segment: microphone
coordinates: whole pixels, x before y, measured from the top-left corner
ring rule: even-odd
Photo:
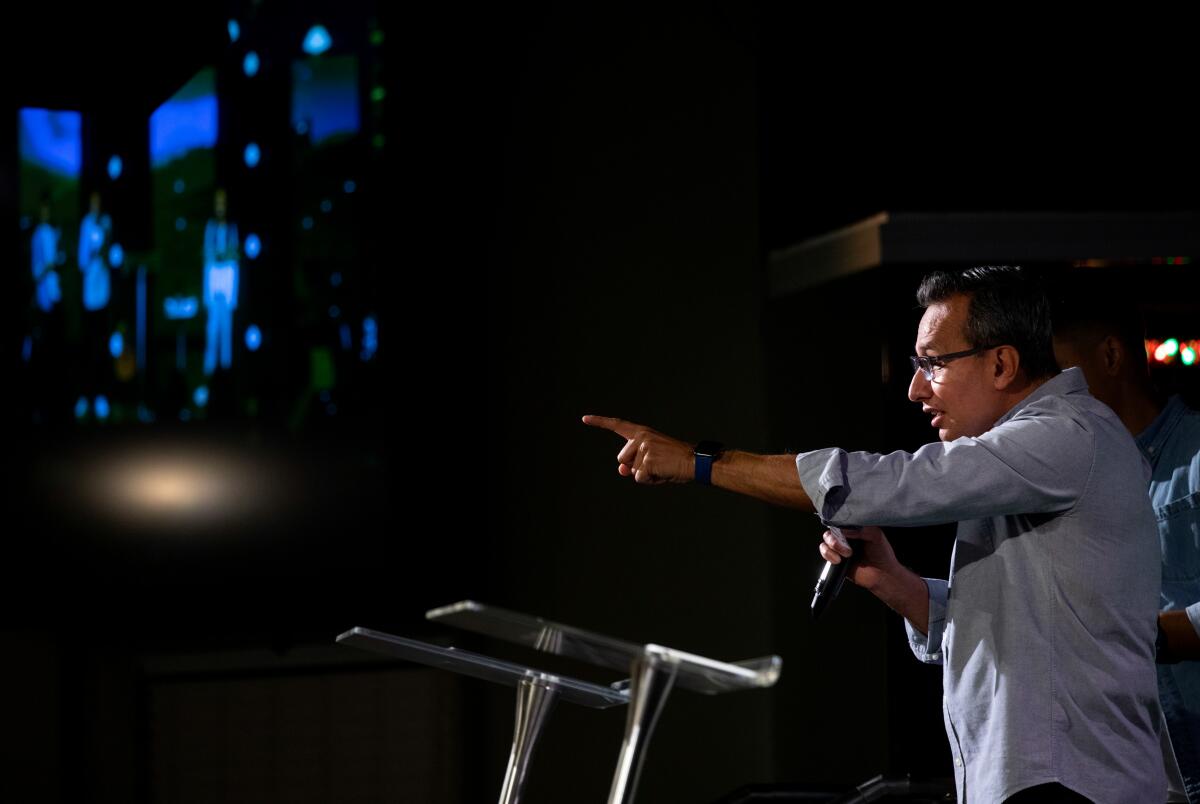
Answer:
[[[856,560],[858,555],[856,551],[851,557],[842,557],[841,562],[837,564],[827,561],[814,589],[814,596],[811,603],[811,614],[814,619],[819,618],[822,614],[836,598],[840,592],[851,564]],[[839,539],[846,541],[846,537],[840,528],[833,526],[827,528]],[[858,530],[850,527],[845,530]]]

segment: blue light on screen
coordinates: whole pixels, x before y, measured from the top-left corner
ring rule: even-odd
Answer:
[[[326,28],[322,25],[317,24],[311,27],[305,36],[302,47],[305,53],[316,56],[326,52],[332,45],[332,40]]]
[[[80,178],[82,161],[82,115],[77,112],[52,110],[36,108],[24,108],[19,110],[19,150],[21,159],[56,174],[70,178]]]
[[[169,320],[186,320],[196,317],[198,310],[198,299],[194,296],[167,297],[164,301],[164,313]]]
[[[292,125],[298,133],[308,135],[314,147],[333,137],[354,135],[360,132],[360,117],[357,58],[350,55],[323,59],[307,59],[293,63]]]
[[[198,73],[178,92],[155,111],[150,117],[150,146],[152,167],[158,168],[185,156],[192,150],[215,147],[217,141],[218,121],[218,111],[214,73],[211,68],[205,68]]]

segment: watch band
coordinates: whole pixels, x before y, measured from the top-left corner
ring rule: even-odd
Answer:
[[[705,440],[698,443],[694,448],[695,466],[695,482],[702,485],[711,485],[711,478],[712,464],[721,457],[725,449],[722,443],[709,440]]]

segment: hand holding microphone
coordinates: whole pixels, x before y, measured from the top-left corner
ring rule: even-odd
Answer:
[[[826,563],[814,589],[814,596],[811,603],[811,613],[814,618],[819,617],[837,597],[845,580],[849,570],[856,557],[848,543],[844,531],[857,534],[858,529],[848,527],[844,529],[830,526],[823,536],[823,543],[820,548],[821,555],[826,559]]]
[[[853,528],[849,527],[840,528],[832,527],[825,533],[819,549],[821,555],[827,562],[815,589],[811,608],[814,618],[819,616],[826,610],[836,597],[846,579],[861,587],[873,592],[890,577],[904,572],[882,530],[876,527]],[[853,547],[848,538],[853,540]]]

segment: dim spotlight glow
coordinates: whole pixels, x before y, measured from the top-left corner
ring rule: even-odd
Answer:
[[[115,501],[123,502],[134,510],[149,513],[195,514],[210,506],[219,505],[231,492],[229,484],[213,471],[213,467],[201,461],[191,461],[178,457],[159,459],[147,459],[119,468],[109,483]]]
[[[247,328],[245,334],[245,343],[247,348],[252,352],[256,351],[261,346],[262,340],[262,333],[258,326],[254,324],[250,324]]]
[[[122,333],[118,332],[112,332],[109,342],[109,349],[111,356],[115,359],[120,358],[124,351],[124,341]]]
[[[243,60],[243,72],[248,77],[253,77],[258,73],[260,65],[260,59],[257,53],[252,50],[247,53]]]
[[[183,194],[186,188],[186,185],[183,179],[179,178],[181,179],[176,179],[173,185],[174,192],[177,194]]]
[[[335,288],[340,287],[343,281],[343,275],[338,271],[333,271],[330,276],[330,285]]]
[[[253,169],[260,163],[261,157],[261,149],[255,142],[251,142],[245,147],[244,154],[244,161],[247,167]]]
[[[332,40],[326,28],[322,25],[313,25],[308,31],[304,38],[302,47],[305,53],[315,56],[324,53],[329,50],[332,45]]]
[[[257,258],[261,252],[261,240],[256,234],[252,233],[247,236],[244,247],[247,257],[252,260]]]
[[[123,265],[124,257],[123,247],[118,243],[113,243],[109,250],[108,260],[111,267],[118,268]]]
[[[305,216],[301,222],[302,227],[306,230],[311,230],[314,225],[314,219],[310,216]]]
[[[184,439],[178,441],[160,438],[127,447],[73,455],[71,460],[49,469],[61,475],[59,482],[71,482],[98,516],[131,525],[150,525],[156,537],[188,534],[187,525],[218,524],[243,519],[246,515],[272,510],[282,503],[291,473],[286,465],[241,445],[217,445]]]
[[[227,24],[228,35],[231,43],[238,41],[241,31],[239,22],[235,19],[230,19]]]
[[[74,414],[77,419],[82,419],[87,415],[89,404],[88,400],[86,396],[80,396],[77,400],[74,409]]]
[[[320,205],[321,212],[328,214],[332,211],[332,203],[330,199],[323,199]]]
[[[209,388],[205,385],[200,385],[195,390],[193,394],[193,401],[197,407],[202,408],[206,406],[209,399]]]
[[[121,176],[123,169],[123,161],[119,155],[112,155],[107,164],[107,171],[111,180],[116,181]]]
[[[1182,348],[1181,353],[1181,362],[1185,365],[1189,366],[1193,365],[1196,361],[1197,354],[1195,349],[1189,345]]]
[[[98,395],[94,401],[94,411],[97,418],[102,421],[107,420],[110,414],[110,405],[105,395]]]
[[[357,187],[356,182],[352,180],[346,180],[343,185],[343,189],[346,194],[352,194],[356,191]]]
[[[181,216],[176,219],[175,226],[177,232],[181,232],[185,231],[187,227],[187,223],[186,218]]]

